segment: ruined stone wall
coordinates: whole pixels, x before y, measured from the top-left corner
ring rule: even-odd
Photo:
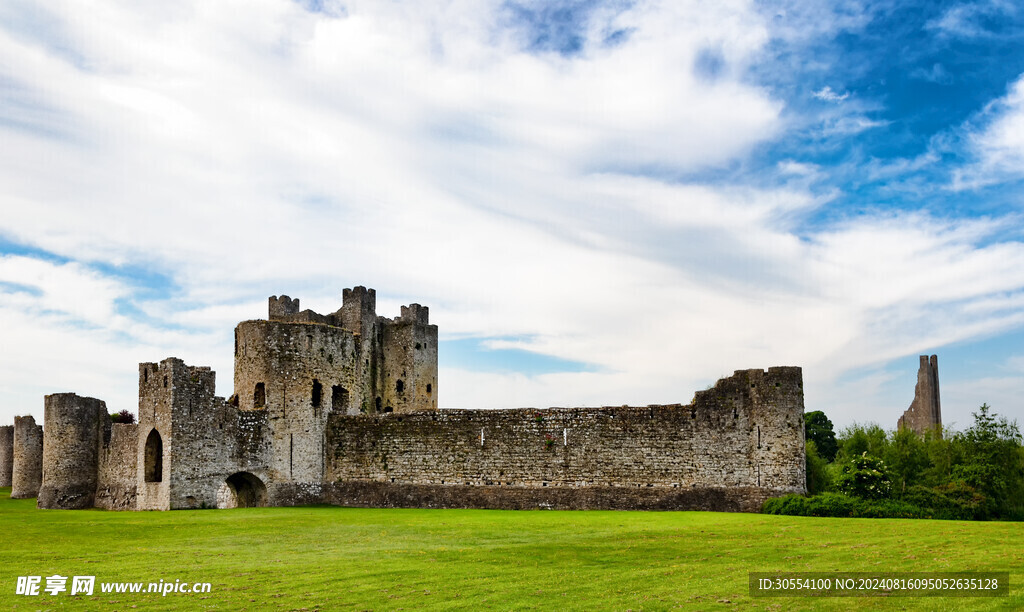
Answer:
[[[137,510],[165,510],[170,508],[170,480],[166,471],[172,459],[171,437],[174,393],[175,386],[183,384],[186,375],[184,363],[179,359],[170,358],[158,363],[139,363],[139,388],[138,431],[136,452],[137,476]]]
[[[34,498],[38,495],[42,480],[43,428],[36,424],[33,416],[15,416],[14,421],[12,486],[11,498]]]
[[[239,436],[251,438],[252,432],[240,434],[240,424],[265,423],[265,418],[240,420],[239,409],[215,394],[215,373],[207,367],[188,366],[181,360],[171,358],[156,364],[141,364],[140,388],[139,465],[138,485],[140,509],[167,509],[216,507],[219,492],[227,477],[239,469],[240,463],[258,463],[261,477],[265,477],[266,456],[254,457],[266,450],[263,426],[258,427],[260,443],[240,449]],[[160,435],[162,451],[159,482],[150,468],[152,450],[149,438],[154,430]]]
[[[428,308],[415,303],[401,308],[402,315],[393,321],[381,318],[382,342],[384,373],[381,393],[386,412],[401,413],[437,409],[437,325],[429,325]]]
[[[44,396],[43,476],[37,504],[41,509],[80,509],[93,507],[98,483],[100,448],[110,427],[110,421],[105,402],[94,398],[79,396],[73,393],[62,393]]]
[[[171,467],[171,508],[217,507],[224,493],[225,482],[232,474],[242,471],[251,472],[265,482],[273,479],[267,472],[270,444],[267,434],[267,411],[241,411],[215,395],[214,372],[205,367],[188,367],[190,374],[189,383],[176,391],[181,396],[177,402],[173,433],[174,462]]]
[[[897,427],[900,429],[907,428],[921,435],[941,427],[941,408],[939,391],[937,357],[936,355],[929,356],[921,355],[914,400],[898,421]]]
[[[697,394],[692,405],[496,411],[450,410],[381,416],[330,416],[327,433],[328,465],[326,500],[342,505],[525,508],[529,507],[757,510],[766,497],[805,490],[802,380],[799,367],[738,371],[709,390]]]
[[[13,426],[9,425],[7,426],[0,426],[0,487],[8,487],[12,486],[14,430]]]
[[[136,510],[138,481],[138,446],[139,424],[112,423],[109,429],[109,437],[100,448],[95,503],[96,507],[111,510]]]

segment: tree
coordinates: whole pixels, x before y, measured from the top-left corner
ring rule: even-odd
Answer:
[[[921,484],[921,475],[930,464],[925,442],[912,430],[905,428],[894,431],[887,450],[886,459],[899,494],[902,495],[908,487],[917,484]]]
[[[844,429],[838,439],[839,451],[837,455],[839,461],[844,464],[866,453],[875,457],[883,457],[887,454],[888,440],[888,434],[878,425],[873,423],[864,425],[855,423],[853,425]]]
[[[822,411],[814,411],[804,414],[806,440],[815,444],[819,457],[829,462],[834,461],[838,450],[838,446],[832,422]]]
[[[135,414],[126,409],[125,409],[115,413],[110,413],[111,423],[123,423],[130,424],[135,423]]]
[[[956,434],[952,441],[952,477],[981,492],[993,502],[997,512],[1004,515],[1010,510],[1019,510],[1021,503],[1020,497],[1024,491],[1024,466],[1021,449],[1022,439],[1020,431],[1016,423],[990,413],[991,407],[984,403],[974,415],[974,425],[967,430]]]
[[[808,495],[814,495],[823,492],[829,489],[831,484],[831,476],[828,470],[828,463],[818,453],[816,443],[812,440],[806,441],[806,486]]]

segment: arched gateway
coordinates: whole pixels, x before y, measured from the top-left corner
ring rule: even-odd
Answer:
[[[261,507],[267,505],[267,489],[261,479],[249,472],[238,472],[228,477],[218,491],[217,507],[223,509],[230,508]]]

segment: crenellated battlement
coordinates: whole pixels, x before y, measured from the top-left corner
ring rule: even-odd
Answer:
[[[374,289],[368,289],[362,286],[343,290],[343,306],[336,314],[340,313],[341,326],[354,332],[363,335],[369,334],[376,319],[376,293]]]
[[[270,296],[268,300],[269,304],[268,313],[268,320],[283,320],[292,315],[299,314],[300,304],[299,298],[293,299],[286,295],[279,296]]]
[[[414,303],[407,306],[401,306],[401,315],[394,320],[397,323],[412,323],[422,325],[429,325],[429,307]]]

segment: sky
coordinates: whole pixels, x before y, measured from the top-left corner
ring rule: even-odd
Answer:
[[[442,409],[683,403],[737,369],[802,366],[807,410],[823,410],[840,429],[858,421],[892,427],[913,398],[919,354],[937,354],[944,423],[962,430],[983,401],[999,414],[1019,419],[1024,382],[1024,8],[1013,2],[802,1],[264,0],[164,3],[8,0],[0,4],[0,423],[24,413],[43,419],[43,394],[69,391],[106,400],[109,410],[137,409],[137,364],[174,356],[218,371],[218,395],[232,394],[232,337],[237,321],[266,317],[268,296],[286,294],[319,313],[337,310],[344,287],[375,287],[378,315],[394,317],[403,303],[425,304],[440,333],[438,397]]]

